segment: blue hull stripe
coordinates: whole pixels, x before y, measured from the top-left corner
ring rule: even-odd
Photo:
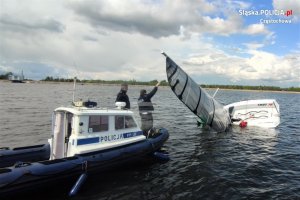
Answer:
[[[95,137],[93,138],[79,139],[77,141],[77,145],[83,145],[95,143],[99,143],[99,137]]]
[[[123,138],[128,138],[138,136],[143,134],[143,132],[141,131],[137,131],[139,132],[131,132],[125,133],[123,134]]]

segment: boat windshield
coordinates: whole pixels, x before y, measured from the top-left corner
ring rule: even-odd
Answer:
[[[122,115],[118,115],[116,116],[115,117],[115,128],[116,130],[129,128],[133,128],[137,127],[137,125],[134,120],[132,116],[124,115],[126,116]]]

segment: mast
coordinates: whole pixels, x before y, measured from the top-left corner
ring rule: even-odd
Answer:
[[[72,102],[76,101],[75,100],[75,95],[76,85],[76,81],[77,77],[74,77],[74,81],[73,90],[73,101]]]

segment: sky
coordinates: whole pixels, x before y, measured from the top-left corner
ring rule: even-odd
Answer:
[[[149,81],[154,80],[166,80],[165,59],[161,54],[162,50],[179,65],[199,84],[242,85],[259,85],[285,87],[300,87],[300,0],[262,0],[258,1],[218,0],[113,0],[71,0],[0,0],[0,74],[11,72],[18,74],[23,70],[25,78],[36,80],[44,79],[48,76],[64,78],[71,78],[75,76],[80,79],[125,80]]]

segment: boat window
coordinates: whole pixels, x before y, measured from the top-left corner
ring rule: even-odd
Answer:
[[[96,132],[108,131],[108,116],[89,116],[89,133]]]
[[[137,125],[134,120],[132,116],[115,116],[115,129],[117,130],[126,128],[130,128],[137,127]]]
[[[134,120],[132,116],[125,116],[125,128],[130,128],[137,127],[137,125]]]
[[[124,116],[115,116],[115,128],[116,130],[123,129],[124,129]]]

